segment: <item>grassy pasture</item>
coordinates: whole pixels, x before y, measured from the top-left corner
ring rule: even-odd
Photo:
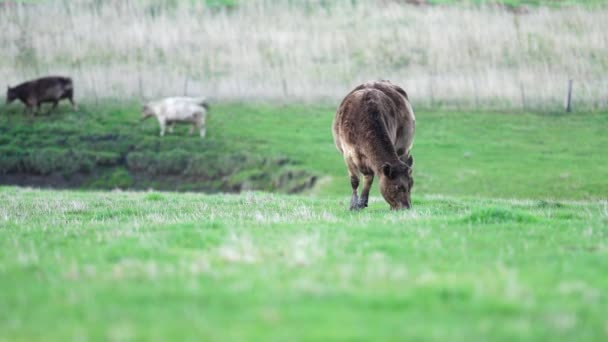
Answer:
[[[178,126],[175,134],[159,139],[156,121],[139,123],[137,104],[106,104],[100,107],[83,103],[81,112],[56,114],[31,120],[17,113],[21,108],[10,107],[0,116],[1,148],[27,154],[49,147],[105,154],[120,146],[81,138],[115,134],[118,141],[147,141],[143,146],[172,156],[177,148],[195,156],[207,149],[271,158],[282,156],[294,161],[298,167],[320,176],[316,186],[303,195],[295,196],[249,192],[238,195],[208,195],[189,193],[112,191],[108,192],[38,190],[0,186],[0,340],[133,339],[277,340],[341,340],[348,339],[401,340],[405,338],[431,340],[604,340],[608,335],[608,283],[603,272],[608,266],[608,209],[605,178],[608,168],[604,155],[606,114],[465,113],[417,111],[414,210],[392,213],[374,188],[369,209],[355,213],[347,211],[349,189],[344,165],[330,138],[333,107],[229,103],[212,105],[207,141],[185,136],[187,128]],[[59,140],[68,137],[69,144],[60,145]]]
[[[320,195],[348,195],[349,184],[344,164],[332,141],[331,124],[335,107],[324,105],[284,105],[229,103],[212,104],[208,125],[208,138],[203,140],[195,136],[187,136],[187,126],[177,126],[176,132],[161,139],[158,135],[158,124],[153,119],[140,123],[138,103],[107,103],[99,105],[83,103],[81,112],[64,112],[30,119],[23,116],[19,105],[5,106],[0,119],[0,175],[15,173],[78,180],[73,186],[95,189],[131,188],[142,189],[230,191],[238,184],[248,183],[252,189],[289,191],[301,187],[312,175],[318,178],[312,193]],[[511,198],[529,198],[592,199],[605,198],[608,188],[605,180],[608,170],[604,149],[608,144],[604,129],[608,123],[608,115],[601,113],[554,114],[483,112],[442,112],[417,110],[417,131],[413,154],[415,159],[416,193]],[[281,183],[289,172],[294,175],[293,182]]]
[[[500,6],[467,6],[489,1],[431,0],[435,6],[410,6],[401,1],[250,0],[32,1],[19,6],[0,0],[0,77],[10,84],[47,73],[65,73],[74,77],[81,109],[74,113],[62,105],[59,113],[30,119],[22,115],[20,105],[0,106],[0,341],[131,340],[320,340],[605,341],[608,337],[608,190],[606,68],[606,7],[603,1],[495,0],[512,8],[530,4],[522,14]],[[350,190],[345,166],[332,141],[330,128],[336,101],[355,84],[373,78],[388,78],[406,87],[416,106],[415,181],[412,211],[390,212],[374,184],[369,208],[360,212],[347,212]],[[160,139],[156,121],[138,121],[141,100],[182,93],[205,95],[213,99],[206,140],[187,136],[185,126]],[[575,79],[574,114],[559,114],[566,79]],[[35,189],[48,181],[71,190]],[[248,190],[238,195],[212,192]],[[22,181],[34,188],[8,186]],[[504,113],[481,108],[511,108]]]
[[[354,214],[346,210],[347,198],[305,197],[251,193],[236,195],[112,192],[46,191],[3,187],[0,192],[0,340],[129,340],[133,339],[274,340],[494,340],[559,340],[600,341],[608,338],[608,282],[604,272],[608,267],[608,202],[513,200],[416,195],[412,211],[390,212],[379,197],[372,198],[369,209]]]

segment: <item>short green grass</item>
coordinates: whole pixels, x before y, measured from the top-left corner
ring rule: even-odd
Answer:
[[[361,212],[347,212],[347,198],[289,196],[255,193],[216,195],[139,192],[44,191],[6,187],[0,189],[0,340],[197,340],[214,341],[237,340],[464,340],[548,340],[602,341],[608,339],[608,227],[608,203],[604,201],[583,202],[532,200],[500,200],[466,197],[414,196],[414,209],[393,213],[379,197],[372,198],[369,208]]]

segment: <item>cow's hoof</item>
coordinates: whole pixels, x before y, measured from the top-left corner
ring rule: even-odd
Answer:
[[[365,208],[367,206],[363,206],[359,203],[358,203],[354,205],[351,205],[349,209],[352,211],[358,211]]]

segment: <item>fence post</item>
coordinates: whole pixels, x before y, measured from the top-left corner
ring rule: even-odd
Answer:
[[[432,74],[429,79],[429,90],[430,106],[431,108],[435,108],[434,88],[433,85],[434,76]]]
[[[140,71],[138,73],[138,81],[139,95],[141,100],[144,100],[144,93],[143,88],[142,75]]]
[[[188,75],[186,75],[184,83],[184,86],[183,95],[186,96],[188,95]]]
[[[286,98],[288,95],[288,86],[286,81],[284,77],[282,80],[282,83],[283,93]]]
[[[138,85],[137,83],[138,89],[138,93],[140,100],[144,101],[144,92],[143,88],[142,71],[141,59],[139,56],[139,52],[138,50],[137,67],[137,79]]]
[[[523,83],[520,83],[520,87],[521,97],[522,107],[523,111],[526,111],[527,106],[526,102],[525,89]]]
[[[96,107],[99,103],[98,95],[97,90],[97,84],[96,79],[94,75],[94,71],[90,71],[89,74],[92,81],[92,86],[95,102]]]
[[[573,84],[573,80],[569,80],[568,83],[568,87],[567,94],[565,102],[565,109],[567,113],[571,112],[572,108],[571,104],[572,98],[572,92]]]
[[[477,81],[474,77],[473,82],[473,86],[475,101],[475,110],[479,110],[480,105],[479,102],[479,97],[477,83]]]

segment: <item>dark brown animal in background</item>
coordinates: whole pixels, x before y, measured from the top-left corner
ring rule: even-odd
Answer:
[[[367,207],[370,189],[375,175],[379,177],[381,193],[392,209],[411,208],[411,192],[413,185],[412,169],[413,165],[413,158],[410,153],[415,130],[415,117],[406,92],[401,88],[387,81],[378,81],[363,84],[357,87],[346,96],[337,110],[333,125],[333,134],[336,147],[342,153],[349,172],[352,189],[350,209],[355,210]],[[357,195],[360,173],[365,177],[360,199]]]
[[[71,79],[67,77],[51,76],[28,81],[11,88],[10,85],[7,90],[6,105],[10,104],[14,100],[18,99],[25,104],[27,112],[36,114],[39,110],[41,104],[47,102],[52,102],[53,106],[48,112],[49,113],[57,107],[59,101],[63,99],[68,99],[72,105],[73,109],[78,110],[73,99],[73,83]]]

